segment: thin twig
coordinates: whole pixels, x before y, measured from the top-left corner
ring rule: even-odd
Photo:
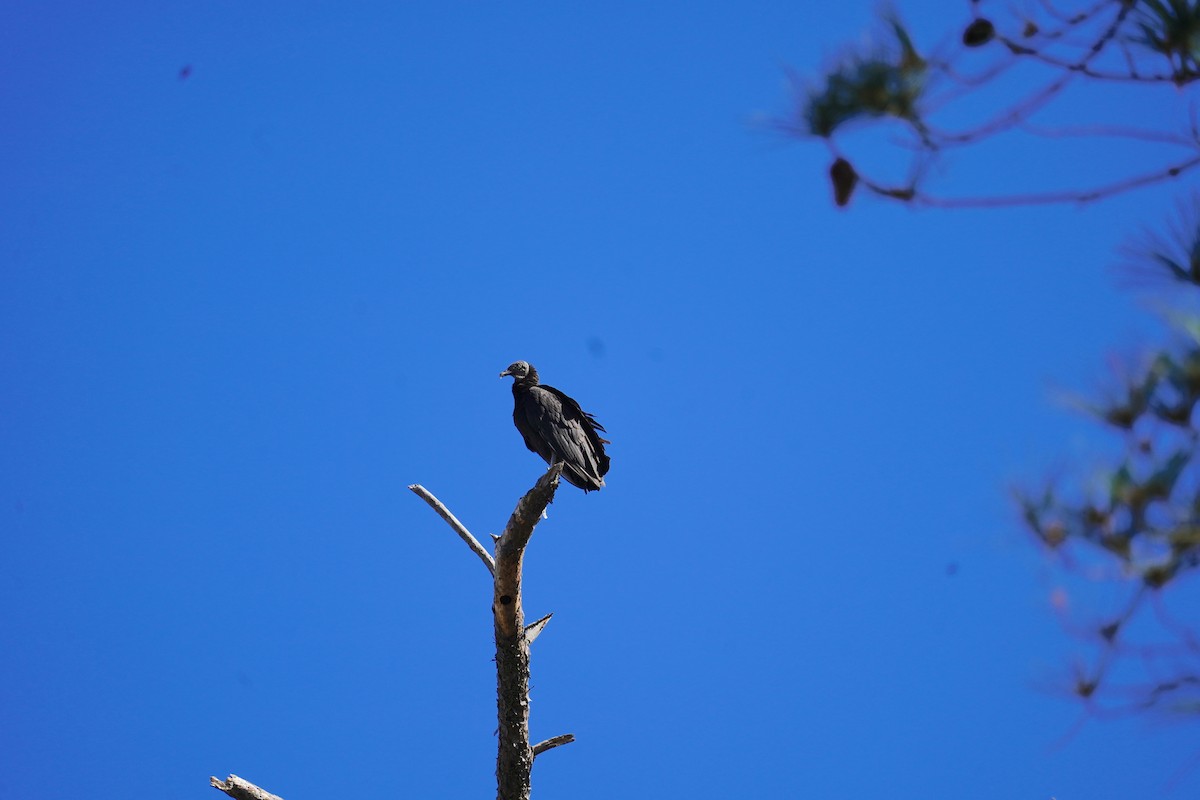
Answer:
[[[980,87],[995,79],[1014,66],[1018,60],[1009,58],[995,63],[973,74],[966,74],[959,71],[950,60],[930,64],[931,69],[944,76],[955,84],[955,89],[949,89],[933,103],[926,101],[923,108],[927,114],[937,110],[949,101]]]
[[[1089,17],[1094,15],[1100,11],[1103,7],[1109,3],[1109,0],[1101,0],[1092,7],[1084,11],[1071,15],[1056,8],[1047,0],[1040,0],[1040,3],[1048,14],[1063,23],[1067,27],[1075,25],[1084,21]]]
[[[1143,582],[1133,592],[1126,608],[1111,624],[1112,635],[1101,650],[1100,654],[1093,666],[1092,675],[1090,682],[1094,687],[1099,685],[1106,680],[1111,665],[1116,656],[1116,649],[1112,643],[1119,636],[1123,634],[1125,626],[1137,612],[1146,596],[1147,588]]]
[[[532,747],[532,751],[535,758],[542,753],[546,751],[575,741],[575,736],[572,734],[564,734],[543,741]]]
[[[1162,131],[1115,125],[1094,125],[1051,127],[1039,126],[1027,122],[1019,125],[1019,130],[1043,138],[1066,138],[1070,137],[1121,138],[1150,142],[1172,144],[1196,149],[1200,143],[1191,137]]]
[[[1075,30],[1090,18],[1097,15],[1106,6],[1110,4],[1111,0],[1101,0],[1090,8],[1070,16],[1064,16],[1059,13],[1048,4],[1043,3],[1051,17],[1055,17],[1062,25],[1054,30],[1040,30],[1034,35],[1038,38],[1052,40],[1061,38],[1067,33]]]
[[[210,785],[218,789],[236,800],[281,800],[283,799],[235,775],[230,774],[225,781],[221,781],[214,776],[210,776]]]
[[[943,208],[990,208],[1047,205],[1075,203],[1084,204],[1135,189],[1172,179],[1200,165],[1200,155],[1166,169],[1086,190],[1071,190],[1055,192],[976,197],[946,198],[920,194],[911,188],[897,189],[875,184],[860,176],[863,185],[880,195],[908,201],[918,205]]]
[[[1050,83],[1030,95],[1000,115],[975,129],[952,135],[939,132],[936,137],[939,144],[964,144],[982,139],[1014,126],[1029,118],[1058,94],[1077,74],[1083,74],[1090,64],[1114,38],[1132,9],[1134,4],[1122,4],[1113,21],[1089,48],[1087,53],[1077,61],[1064,66],[1065,72]],[[1008,40],[1002,40],[1014,55],[1040,55],[1040,52]]]
[[[495,563],[493,558],[457,518],[431,493],[419,484],[412,484],[408,488],[427,502],[451,527],[467,545],[483,562],[491,574],[495,575]]]
[[[1169,631],[1173,633],[1179,638],[1186,649],[1194,653],[1200,652],[1200,641],[1195,632],[1169,614],[1163,602],[1161,593],[1152,593],[1151,598],[1151,608],[1158,622]]]
[[[1089,65],[1086,61],[1076,62],[1050,55],[1039,49],[1026,46],[1006,37],[998,37],[998,41],[1002,43],[1016,56],[1030,57],[1044,64],[1080,74],[1093,79],[1115,82],[1148,83],[1170,83],[1181,86],[1199,79],[1200,75],[1183,68],[1168,74],[1159,73],[1147,75],[1140,74],[1133,69],[1123,73],[1097,70]]]
[[[972,143],[1019,124],[1045,105],[1059,93],[1074,77],[1075,73],[1068,72],[1060,76],[995,118],[973,129],[953,134],[935,130],[935,136],[940,146]]]

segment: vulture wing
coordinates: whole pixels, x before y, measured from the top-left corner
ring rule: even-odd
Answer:
[[[536,400],[528,389],[523,387],[514,387],[514,394],[515,400],[513,417],[515,425],[522,437],[528,449],[542,457],[547,463],[551,463],[553,453],[546,438],[540,432],[538,422],[545,414],[540,409]]]
[[[519,419],[517,425],[529,447],[550,463],[555,459],[565,462],[564,475],[569,482],[587,491],[598,489],[603,485],[603,476],[608,472],[609,460],[602,447],[606,441],[596,432],[605,430],[594,418],[582,410],[577,402],[557,389],[542,384],[528,388],[524,405],[525,427]],[[514,416],[519,416],[520,408]]]

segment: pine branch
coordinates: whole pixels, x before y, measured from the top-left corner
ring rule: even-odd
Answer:
[[[1025,194],[969,197],[939,197],[918,192],[914,186],[900,187],[890,187],[873,182],[860,174],[858,178],[864,186],[876,194],[922,206],[952,209],[981,208],[995,208],[1062,204],[1085,204],[1143,187],[1172,179],[1200,165],[1200,156],[1195,156],[1187,160],[1158,171],[1087,189]]]

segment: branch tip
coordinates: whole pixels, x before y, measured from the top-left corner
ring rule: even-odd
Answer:
[[[526,642],[531,643],[537,638],[547,625],[554,613],[552,612],[537,620],[525,626]]]
[[[458,519],[431,493],[419,484],[412,484],[407,487],[424,500],[437,513],[446,521],[455,532],[480,559],[491,574],[495,575],[495,563],[493,558]]]
[[[576,737],[572,734],[564,734],[543,741],[532,747],[532,752],[535,757],[548,750],[574,742]]]
[[[210,785],[237,800],[281,800],[283,799],[235,775],[230,774],[224,782],[214,776],[210,776]]]

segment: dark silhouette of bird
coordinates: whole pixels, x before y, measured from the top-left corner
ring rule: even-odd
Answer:
[[[606,430],[573,399],[558,389],[540,383],[536,368],[524,361],[516,361],[500,373],[500,377],[513,376],[514,422],[529,450],[538,454],[550,465],[560,462],[564,464],[562,475],[568,482],[586,492],[599,489],[605,485],[603,478],[609,468],[610,460],[603,447],[610,442],[598,434]]]

